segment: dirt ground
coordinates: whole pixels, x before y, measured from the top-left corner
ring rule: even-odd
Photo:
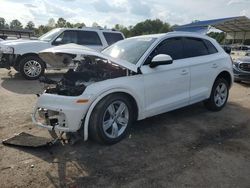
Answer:
[[[74,146],[58,144],[48,148],[32,149],[5,146],[0,143],[0,187],[130,187],[228,187],[250,187],[250,84],[234,84],[230,94],[228,105],[220,113],[209,112],[204,108],[202,103],[144,120],[136,123],[133,127],[128,137],[116,145],[110,146],[103,146],[91,141],[85,142],[81,141]],[[42,91],[42,85],[37,81],[26,81],[13,71],[13,79],[8,75],[8,71],[0,69],[0,136],[1,140],[23,131],[36,135],[48,136],[47,132],[32,125],[30,115],[36,100],[35,94]],[[49,77],[60,77],[59,73],[48,73]]]

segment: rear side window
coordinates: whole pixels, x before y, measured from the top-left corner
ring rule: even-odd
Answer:
[[[124,39],[122,35],[119,33],[113,33],[107,32],[103,32],[103,34],[109,46],[110,45],[111,45],[116,42]]]
[[[90,31],[78,31],[78,44],[83,45],[102,45],[101,41],[98,34],[96,33],[98,32]]]
[[[210,41],[203,39],[204,42],[207,47],[209,54],[213,54],[218,52],[218,51],[215,47]]]
[[[209,55],[209,52],[207,47],[203,41],[202,39],[196,38],[191,38],[187,37],[189,38],[183,38],[184,52],[184,54],[185,58],[196,57],[205,55]]]
[[[177,38],[173,38],[167,39],[160,44],[159,45],[156,50],[157,52],[157,54],[166,54],[171,56],[173,60],[183,59],[183,48],[182,41],[181,37],[175,37]]]

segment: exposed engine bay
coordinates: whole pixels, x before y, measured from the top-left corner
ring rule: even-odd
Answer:
[[[39,81],[48,85],[46,88],[45,93],[55,94],[67,96],[77,96],[81,95],[84,91],[86,87],[92,83],[109,79],[116,78],[129,75],[130,74],[128,70],[110,62],[109,60],[102,59],[99,57],[90,56],[86,56],[80,61],[73,61],[74,66],[67,71],[59,81],[53,80],[46,77],[40,77]],[[70,64],[67,61],[63,61],[64,64]]]

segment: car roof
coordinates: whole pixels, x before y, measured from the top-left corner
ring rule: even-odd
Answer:
[[[191,37],[202,38],[211,40],[211,38],[205,35],[193,32],[186,32],[178,31],[175,31],[166,33],[154,34],[144,35],[132,37],[130,38],[148,38],[148,37],[160,39],[160,38],[164,38],[168,36],[173,37]]]

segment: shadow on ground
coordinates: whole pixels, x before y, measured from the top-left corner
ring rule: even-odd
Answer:
[[[2,83],[1,82],[1,87],[11,92],[13,92],[19,94],[34,94],[41,93],[43,90],[44,84],[41,83],[37,80],[26,80],[20,75],[22,74],[12,71],[13,73],[12,72],[9,76],[7,72],[6,71],[6,75],[1,77]],[[48,72],[50,73],[46,73],[46,75],[47,77],[52,79],[59,80],[63,73],[61,72]]]
[[[232,185],[230,181],[235,181],[235,177],[230,179],[231,167],[230,162],[225,157],[225,164],[223,173],[217,168],[213,168],[215,161],[209,161],[209,156],[202,157],[201,151],[205,151],[212,148],[220,153],[225,152],[225,148],[235,149],[239,152],[246,152],[250,155],[249,147],[241,147],[233,145],[227,145],[227,142],[237,139],[249,138],[249,130],[248,126],[250,109],[244,108],[235,103],[230,103],[222,111],[217,113],[209,112],[200,103],[194,105],[161,115],[160,115],[135,123],[128,137],[119,143],[111,146],[106,146],[100,145],[91,141],[85,142],[81,141],[74,146],[58,144],[48,148],[38,149],[32,149],[16,148],[31,154],[47,162],[51,165],[51,169],[47,169],[46,176],[54,187],[161,187],[181,187],[186,186],[197,187],[217,187],[218,180],[211,180],[211,175],[202,176],[202,174],[206,174],[206,170],[212,170],[212,175],[217,177],[222,182],[228,182],[223,186]],[[218,132],[231,129],[228,134],[224,132],[224,141],[216,140]],[[194,181],[185,175],[185,171],[195,173],[197,177]],[[185,186],[179,183],[175,178],[182,177],[188,179]],[[250,181],[246,182],[239,178],[238,186],[245,185],[249,185]],[[195,163],[202,163],[206,164],[206,168],[198,168]],[[57,169],[57,173],[52,173],[53,169]],[[200,155],[198,159],[194,157]],[[202,143],[202,147],[198,146]],[[238,118],[235,118],[236,113]]]

